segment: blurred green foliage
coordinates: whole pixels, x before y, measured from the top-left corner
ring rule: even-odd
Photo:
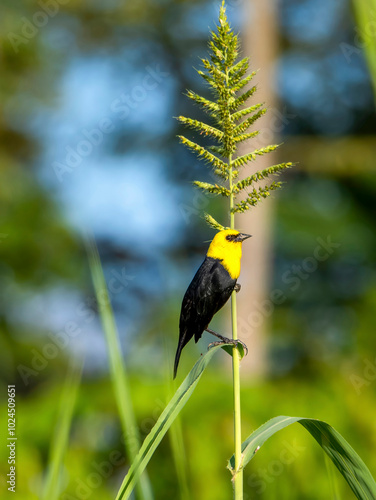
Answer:
[[[141,71],[153,60],[167,65],[176,75],[175,90],[169,91],[175,114],[191,114],[181,95],[184,88],[198,88],[198,82],[190,80],[191,67],[198,64],[192,54],[204,55],[207,32],[205,17],[211,2],[197,1],[87,2],[76,0],[60,5],[59,13],[16,51],[9,42],[10,31],[22,36],[23,18],[33,19],[35,2],[2,2],[0,64],[2,68],[0,96],[5,105],[0,109],[0,412],[5,416],[6,383],[16,383],[18,444],[17,495],[24,500],[38,498],[47,466],[67,360],[72,352],[64,348],[25,385],[17,368],[20,364],[30,367],[32,357],[46,347],[48,304],[40,313],[40,323],[24,323],[25,303],[32,311],[40,292],[47,298],[57,286],[91,297],[86,259],[78,237],[66,221],[56,190],[43,181],[40,166],[43,160],[43,114],[40,110],[52,112],[60,106],[62,78],[73,58],[102,54],[113,61],[123,83],[129,76],[122,65],[125,47],[133,50],[134,72]],[[277,199],[272,290],[279,287],[287,299],[274,307],[269,330],[270,373],[265,381],[243,379],[243,427],[245,436],[270,417],[281,414],[315,417],[330,422],[349,442],[376,475],[375,387],[376,379],[374,320],[376,301],[376,210],[375,206],[376,182],[374,172],[360,173],[364,154],[372,168],[372,154],[368,154],[373,135],[363,142],[362,131],[375,132],[375,122],[369,101],[355,101],[351,108],[356,123],[347,129],[357,134],[357,147],[348,151],[348,162],[356,174],[338,177],[333,174],[345,159],[332,147],[324,152],[328,173],[305,173],[304,150],[291,159],[300,163]],[[180,298],[206,248],[208,235],[197,214],[198,206],[185,192],[197,174],[197,164],[174,145],[178,130],[170,128],[161,139],[132,124],[115,132],[111,148],[114,155],[144,150],[163,156],[166,177],[192,211],[188,221],[181,219],[182,232],[173,234],[173,241],[151,262],[131,246],[124,248],[116,242],[102,241],[99,249],[108,265],[132,264],[134,278],[124,294],[113,297],[118,315],[133,308],[142,319],[127,348],[136,413],[142,436],[146,435],[165,405],[166,393],[163,375],[166,362],[162,345],[176,343]],[[113,499],[127,467],[116,404],[108,377],[93,366],[87,370],[76,407],[64,475],[65,493],[76,499],[78,487],[82,498]],[[224,467],[232,452],[232,394],[228,379],[229,372],[224,353],[205,375],[181,416],[192,499],[223,499],[231,497],[230,474]],[[307,500],[331,497],[330,485],[321,450],[305,432],[292,428],[266,443],[246,470],[245,491],[249,498]],[[331,101],[343,92],[346,98],[364,96],[360,73],[351,71],[355,56],[342,72],[329,60],[340,81],[339,88],[327,74],[309,87],[326,95],[304,94],[304,114],[295,106],[288,131],[297,134],[320,130],[317,124],[325,122],[315,106],[330,112],[324,97]],[[167,438],[150,463],[150,477],[158,498],[176,498],[180,493]],[[329,237],[341,245],[294,289],[282,277],[313,255],[318,239]],[[354,21],[348,17],[329,41],[323,36],[316,44],[321,55],[329,46],[338,52],[338,41],[347,40],[354,45]],[[285,29],[283,49],[307,50],[306,60],[311,61],[312,42],[299,39],[293,29]],[[181,369],[186,371],[206,345],[204,338],[198,346],[190,346]],[[6,447],[0,446],[1,489],[8,469]],[[344,499],[352,493],[334,470],[338,489]],[[282,2],[290,13],[304,7],[305,2]],[[214,216],[221,218],[221,207],[214,201]],[[230,18],[241,2],[230,2]],[[319,140],[314,163],[321,165]],[[297,23],[299,37],[310,33]],[[86,317],[97,312],[93,301]],[[204,20],[202,31],[192,21]],[[294,81],[309,83],[290,72]],[[292,111],[284,89],[288,113]],[[88,328],[90,335],[95,326],[94,319]],[[331,16],[322,16],[319,25]],[[349,91],[346,82],[355,83]]]
[[[249,433],[271,416],[291,412],[297,415],[321,418],[328,421],[346,437],[373,472],[376,468],[376,458],[373,452],[376,441],[373,415],[375,411],[374,387],[365,387],[359,396],[348,378],[354,373],[333,369],[314,383],[289,377],[252,386],[243,385],[242,392],[244,433]],[[64,477],[66,498],[80,498],[79,492],[86,492],[81,498],[113,499],[128,464],[123,454],[120,425],[109,379],[84,382],[81,389],[72,430]],[[185,447],[189,470],[189,484],[192,498],[213,500],[231,498],[230,472],[226,470],[226,460],[232,455],[232,390],[224,372],[222,376],[206,373],[182,413]],[[245,498],[273,498],[309,499],[330,497],[330,484],[322,451],[305,431],[296,425],[275,436],[262,447],[245,471]],[[57,400],[63,387],[59,384],[48,384],[21,401],[18,408],[19,456],[19,465],[18,493],[25,500],[37,499],[37,489],[42,477],[54,420],[58,412],[50,403]],[[163,381],[133,378],[134,402],[141,431],[146,436],[165,405],[165,387]],[[164,440],[148,466],[150,478],[159,498],[179,497],[177,477],[171,462],[171,452],[168,439]],[[341,476],[333,469],[341,498],[351,498],[351,492]],[[3,464],[7,453],[2,447],[0,459]],[[227,356],[223,353],[219,362],[224,363]]]

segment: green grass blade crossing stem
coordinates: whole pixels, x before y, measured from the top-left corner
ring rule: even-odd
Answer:
[[[215,353],[222,346],[214,346],[208,350],[208,352],[199,359],[178,389],[148,435],[145,439],[139,452],[126,475],[117,495],[116,500],[127,500],[130,496],[140,475],[144,470],[161,441],[172,424],[192,394],[204,370]]]

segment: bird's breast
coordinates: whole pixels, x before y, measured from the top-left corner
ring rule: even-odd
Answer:
[[[232,279],[237,280],[240,274],[241,264],[241,257],[242,253],[241,248],[241,244],[236,244],[232,243],[232,246],[223,247],[219,248],[210,248],[206,256],[219,260],[223,266],[228,272]]]

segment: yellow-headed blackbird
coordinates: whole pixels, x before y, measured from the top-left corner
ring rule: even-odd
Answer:
[[[183,298],[179,326],[179,341],[175,359],[174,374],[175,379],[182,349],[194,336],[196,344],[208,326],[213,317],[226,303],[236,286],[236,282],[239,276],[242,251],[242,242],[251,236],[234,230],[222,230],[216,234],[209,247],[206,257],[189,286]],[[217,334],[211,330],[207,330],[225,341],[229,340]]]

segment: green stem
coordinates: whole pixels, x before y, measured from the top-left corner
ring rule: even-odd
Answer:
[[[240,355],[236,347],[234,345],[232,358],[233,370],[233,386],[234,408],[234,439],[235,449],[234,453],[235,461],[235,474],[233,478],[234,490],[234,500],[243,500],[243,469],[239,470],[241,459],[241,445],[242,441],[241,436],[241,415],[240,392]],[[229,157],[229,188],[231,193],[230,196],[230,225],[231,229],[235,229],[235,215],[232,211],[234,204],[234,196],[232,190],[232,154]],[[232,337],[235,341],[238,337],[237,332],[237,315],[236,294],[233,290],[231,298]]]

